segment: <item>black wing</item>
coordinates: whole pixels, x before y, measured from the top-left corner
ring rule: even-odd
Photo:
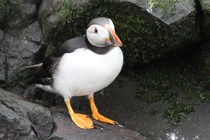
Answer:
[[[75,51],[76,49],[81,48],[87,48],[86,40],[86,36],[84,35],[79,37],[78,37],[65,41],[61,46],[56,48],[53,52],[53,53],[48,56],[43,63],[42,68],[45,72],[47,75],[47,77],[51,77],[52,75],[52,74],[56,68],[59,63],[61,57],[66,53],[71,53]]]

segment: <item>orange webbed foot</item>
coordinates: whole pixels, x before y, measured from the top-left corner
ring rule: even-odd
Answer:
[[[112,124],[117,124],[117,122],[108,118],[105,117],[99,113],[94,101],[94,99],[92,96],[89,100],[90,102],[90,106],[92,111],[92,115],[94,119],[105,123]]]

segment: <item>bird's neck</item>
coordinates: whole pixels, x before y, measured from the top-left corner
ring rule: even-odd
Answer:
[[[107,53],[115,47],[114,45],[110,45],[103,47],[99,47],[92,45],[88,40],[86,36],[85,39],[88,49],[89,49],[95,53],[100,54],[106,54]]]

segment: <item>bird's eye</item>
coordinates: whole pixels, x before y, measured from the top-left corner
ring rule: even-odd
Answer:
[[[98,34],[98,31],[96,27],[94,30],[94,33]]]

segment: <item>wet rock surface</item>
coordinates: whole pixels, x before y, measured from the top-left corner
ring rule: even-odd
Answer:
[[[193,139],[198,140],[208,140],[210,137],[209,130],[210,132],[210,124],[206,122],[210,121],[209,118],[210,118],[209,107],[210,102],[203,104],[198,106],[197,111],[194,113],[188,116],[187,120],[186,120],[183,122],[177,127],[173,129],[168,132],[167,133],[165,137],[164,135],[165,140],[166,138],[170,138],[174,136],[178,139],[184,139],[189,140]]]

